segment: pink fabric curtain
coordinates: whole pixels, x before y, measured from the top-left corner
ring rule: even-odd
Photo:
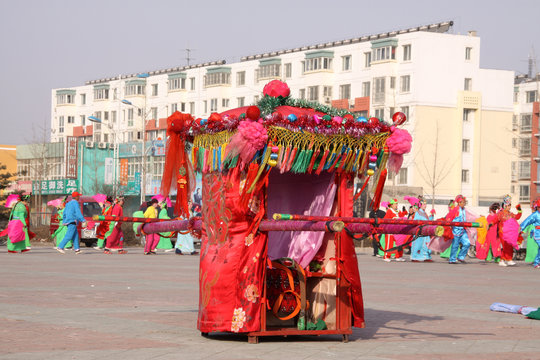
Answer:
[[[325,173],[317,175],[285,173],[281,175],[278,171],[270,173],[268,191],[268,213],[269,218],[274,213],[282,213],[325,216],[329,216],[333,205],[336,193],[336,187],[333,174]],[[296,232],[269,232],[268,239],[268,254],[271,260],[287,257],[292,258],[303,267],[307,267],[318,251],[323,241],[324,232]]]

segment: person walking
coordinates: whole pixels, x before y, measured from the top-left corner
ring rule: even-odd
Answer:
[[[380,248],[381,244],[380,245],[381,240],[379,234],[373,234],[371,235],[373,251],[373,256],[381,257],[385,254],[384,253]],[[383,210],[379,209],[376,209],[369,212],[369,218],[375,219],[376,218],[384,218],[386,214]]]
[[[481,260],[485,260],[487,262],[493,259],[496,263],[500,261],[501,251],[501,244],[500,240],[497,235],[497,213],[501,206],[497,203],[493,203],[489,208],[489,214],[486,218],[488,228],[485,240],[483,244],[480,244],[477,240],[476,249],[476,257]]]
[[[170,252],[174,251],[174,248],[171,239],[173,232],[168,232],[164,233],[159,233],[160,239],[156,247],[156,249],[164,250],[164,252]],[[171,219],[168,212],[169,204],[171,204],[169,199],[160,195],[156,198],[159,202],[158,206],[160,207],[158,218],[161,219]]]
[[[82,224],[82,228],[85,228],[87,225],[86,221],[81,212],[80,207],[79,201],[81,194],[76,191],[72,193],[72,200],[68,202],[64,209],[63,218],[63,225],[67,225],[67,231],[63,239],[60,243],[56,250],[63,254],[65,253],[64,248],[70,239],[73,243],[73,248],[76,254],[80,254],[81,252],[79,244],[79,237],[77,228],[77,224],[80,222]]]
[[[110,221],[110,229],[107,237],[106,238],[106,242],[104,250],[104,254],[109,254],[113,251],[118,251],[119,254],[125,254],[128,252],[123,249],[123,237],[124,235],[121,228],[122,222],[118,221]],[[120,196],[116,198],[112,207],[111,212],[111,216],[116,217],[123,217],[123,212],[124,198]]]
[[[391,252],[387,251],[395,245],[395,239],[394,235],[390,234],[384,234],[384,251],[385,249],[383,260],[386,262],[391,262],[393,254],[395,261],[406,261],[403,257],[403,250],[396,250]],[[405,216],[405,214],[399,213],[398,208],[398,200],[394,198],[389,201],[388,206],[386,213],[384,217],[386,219],[391,219]]]
[[[110,221],[102,220],[99,224],[96,230],[96,234],[97,242],[96,246],[93,248],[96,250],[104,250],[105,247],[106,235],[109,231],[110,225]],[[113,202],[112,197],[108,196],[105,196],[105,199],[100,199],[98,203],[102,211],[102,215],[106,216],[110,216],[112,214]],[[96,198],[97,195],[93,197]]]
[[[26,196],[21,199],[20,195],[9,195],[4,206],[12,208],[9,219],[8,227],[0,234],[0,236],[8,235],[8,239],[6,244],[8,253],[27,252],[30,250],[30,238],[35,236],[29,229],[29,211],[27,203],[26,204],[27,198]]]
[[[524,220],[520,225],[521,231],[524,231],[528,226],[533,225],[535,230],[532,231],[534,240],[540,248],[540,228],[536,228],[540,226],[540,200],[537,200],[534,205],[535,211]],[[537,253],[532,265],[536,269],[540,269],[540,251]]]
[[[411,262],[434,262],[431,258],[431,251],[428,247],[430,240],[430,236],[420,236],[413,241],[411,245]],[[427,203],[423,198],[419,197],[418,202],[415,206],[417,209],[414,216],[414,220],[433,220],[433,215],[428,216],[426,212]]]
[[[517,215],[511,212],[511,195],[506,195],[503,199],[501,209],[497,214],[498,235],[500,239],[502,247],[501,258],[498,265],[503,267],[510,266],[514,266],[517,264],[513,261],[514,247],[513,243],[517,244],[517,240],[519,236],[519,231],[515,231],[520,228],[517,224],[517,220],[521,219],[522,212],[520,204],[516,205]]]
[[[160,239],[159,234],[154,233],[146,235],[146,240],[144,252],[145,255],[156,255],[155,249]],[[146,211],[144,213],[144,217],[154,219],[158,217],[157,207],[158,207],[158,199],[152,199],[148,204]]]
[[[465,263],[465,257],[467,256],[468,250],[471,244],[467,233],[463,227],[459,227],[453,226],[452,232],[454,237],[452,241],[451,250],[449,260],[449,264]],[[447,216],[447,221],[458,222],[466,222],[467,219],[465,207],[466,203],[466,198],[461,195],[456,195],[455,202],[457,204]],[[461,246],[461,250],[459,250],[460,244]]]
[[[65,207],[65,200],[60,199],[56,199],[48,203],[48,205],[52,205],[56,207],[57,211],[56,218],[58,222],[58,227],[51,237],[55,240],[55,244],[56,244],[55,248],[59,246],[60,243],[64,238],[67,231],[67,227],[62,224],[63,220],[63,214]],[[66,244],[65,248],[72,248],[72,242],[70,241]]]

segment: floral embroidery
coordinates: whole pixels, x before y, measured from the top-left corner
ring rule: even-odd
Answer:
[[[231,331],[234,332],[239,332],[239,331],[242,327],[243,329],[244,323],[246,320],[245,312],[241,307],[234,309],[234,311],[231,326]]]
[[[257,263],[258,259],[260,255],[261,254],[257,253],[256,254],[252,259],[254,263]]]
[[[260,296],[259,291],[256,285],[255,284],[251,284],[249,285],[248,285],[244,293],[244,297],[249,301],[253,303],[255,303],[257,302],[257,298]]]
[[[253,235],[251,232],[245,239],[245,245],[249,247],[249,246],[253,244]]]
[[[246,274],[248,270],[248,268],[246,265],[243,270],[243,273]]]

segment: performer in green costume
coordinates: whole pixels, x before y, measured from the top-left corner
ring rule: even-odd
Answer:
[[[159,233],[160,237],[160,240],[156,248],[157,249],[162,249],[166,251],[166,252],[171,251],[173,251],[173,246],[171,240],[171,238],[172,232],[168,232],[166,233]],[[170,218],[167,212],[167,203],[166,199],[164,199],[160,202],[159,207],[160,205],[161,209],[158,216],[159,219],[170,219]]]

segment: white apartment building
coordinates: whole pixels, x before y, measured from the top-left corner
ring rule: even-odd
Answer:
[[[511,138],[503,132],[511,126],[513,110],[512,94],[514,75],[512,71],[480,69],[480,39],[473,30],[463,36],[450,33],[451,21],[391,32],[242,57],[240,62],[228,64],[224,61],[161,70],[90,81],[82,86],[52,90],[51,135],[52,142],[65,141],[65,136],[77,136],[85,140],[103,144],[116,142],[123,143],[142,139],[143,121],[147,140],[165,137],[166,117],[176,110],[204,118],[212,113],[257,103],[265,84],[273,79],[285,80],[291,89],[291,96],[347,108],[362,115],[370,115],[390,121],[393,112],[402,111],[409,117],[405,127],[413,136],[413,150],[405,159],[402,170],[392,181],[395,185],[422,187],[425,195],[434,196],[437,203],[446,203],[459,192],[468,197],[472,205],[487,205],[511,190]],[[102,119],[102,125],[89,122],[88,115]],[[133,105],[123,104],[125,99]]]
[[[514,113],[512,123],[513,138],[512,139],[512,148],[514,156],[512,163],[512,188],[511,192],[514,193],[521,203],[528,204],[533,202],[538,199],[540,190],[540,168],[538,165],[540,161],[540,152],[538,148],[538,140],[540,136],[539,111],[540,73],[535,76],[527,75],[520,75],[515,77],[514,96]]]

